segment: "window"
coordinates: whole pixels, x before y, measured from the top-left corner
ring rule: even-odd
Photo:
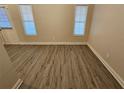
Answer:
[[[9,20],[9,18],[7,14],[7,11],[5,7],[0,7],[0,28],[4,29],[5,27],[5,29],[12,28],[12,26]]]
[[[81,36],[85,34],[85,28],[87,16],[88,6],[84,5],[85,6],[81,5],[83,6],[80,5],[78,6],[76,6],[75,9],[75,20],[74,31],[74,35]]]
[[[31,5],[19,5],[22,18],[24,29],[26,35],[32,36],[37,35],[37,34],[34,21],[32,12],[32,8]]]

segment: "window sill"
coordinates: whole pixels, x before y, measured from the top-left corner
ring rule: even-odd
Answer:
[[[10,27],[11,28],[1,28],[0,31],[8,29],[14,29]]]
[[[76,37],[81,37],[85,35],[72,35]]]

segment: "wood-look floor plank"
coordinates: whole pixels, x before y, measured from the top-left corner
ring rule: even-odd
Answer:
[[[34,46],[28,45],[30,46],[22,45],[5,45],[5,47],[12,61],[13,67],[16,71],[19,77],[24,80],[24,82],[21,87],[22,88],[32,88],[51,89],[83,89],[100,88],[122,88],[110,73],[88,47],[89,46],[80,46],[68,45],[70,46],[64,45],[50,45]]]

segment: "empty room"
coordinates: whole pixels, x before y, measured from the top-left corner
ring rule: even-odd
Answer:
[[[123,89],[124,87],[124,39],[124,4],[61,4],[0,4],[0,88],[3,89]]]

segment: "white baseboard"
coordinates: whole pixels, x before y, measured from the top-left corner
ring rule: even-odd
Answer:
[[[116,73],[116,71],[108,64],[109,63],[105,61],[94,48],[88,43],[87,44],[88,46],[92,51],[99,59],[107,69],[113,76],[118,82],[122,87],[123,89],[124,87],[124,81],[120,76],[120,75]]]
[[[23,82],[23,80],[19,79],[17,81],[12,88],[13,89],[18,89],[21,85]]]
[[[24,45],[87,45],[87,43],[85,42],[18,42],[14,43],[4,43],[7,44],[12,44],[15,45],[13,44]]]

